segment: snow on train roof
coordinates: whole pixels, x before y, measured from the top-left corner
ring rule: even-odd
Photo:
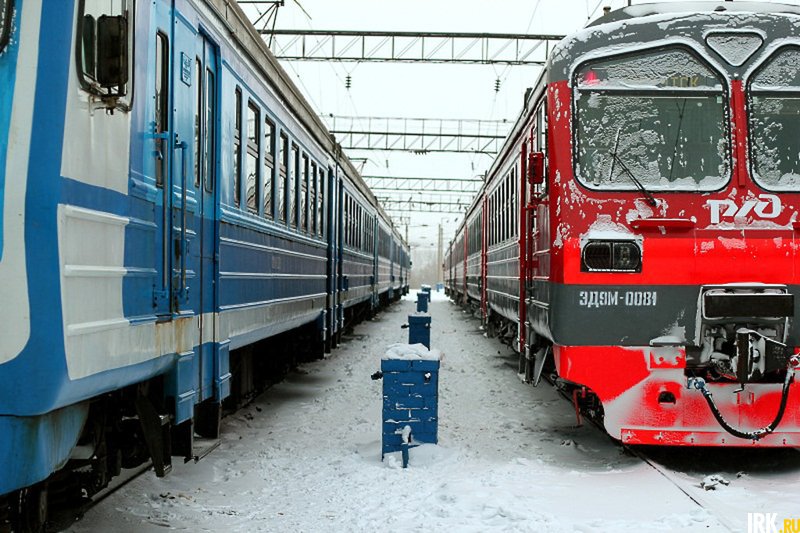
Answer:
[[[648,4],[627,7],[601,17],[582,30],[566,37],[555,48],[550,58],[547,71],[547,84],[569,78],[578,58],[584,60],[678,42],[691,46],[713,63],[712,57],[704,50],[703,38],[710,32],[740,32],[749,30],[760,35],[769,34],[773,41],[781,37],[790,38],[800,33],[800,7],[760,2],[701,1],[691,2]],[[759,61],[761,54],[753,54],[748,63]]]
[[[699,1],[695,2],[680,2],[641,4],[622,8],[601,17],[591,22],[587,27],[628,19],[661,14],[680,13],[729,12],[766,13],[788,13],[800,15],[800,7],[793,5],[779,3],[718,1]]]

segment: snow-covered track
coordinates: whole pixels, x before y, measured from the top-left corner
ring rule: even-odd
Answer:
[[[81,519],[85,513],[102,502],[107,498],[127,485],[152,468],[152,462],[149,461],[137,467],[129,469],[123,469],[119,476],[115,477],[107,486],[89,498],[78,502],[70,501],[64,501],[52,504],[49,510],[50,515],[47,527],[48,532],[53,533],[66,529],[73,523]]]
[[[665,479],[674,486],[688,498],[697,505],[710,513],[723,525],[731,532],[736,532],[742,530],[739,526],[727,516],[720,512],[715,512],[713,503],[708,500],[703,494],[704,490],[680,478],[672,471],[664,467],[650,458],[640,449],[622,444],[623,448],[628,452],[640,459],[660,474]]]

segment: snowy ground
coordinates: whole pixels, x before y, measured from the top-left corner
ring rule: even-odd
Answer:
[[[576,428],[573,408],[546,383],[535,389],[520,382],[509,364],[509,352],[495,339],[484,338],[478,322],[435,293],[431,306],[433,346],[445,352],[440,375],[439,444],[412,449],[409,468],[404,470],[398,454],[380,459],[382,382],[370,380],[387,345],[406,341],[408,332],[399,327],[414,310],[413,295],[357,329],[349,339],[324,361],[306,365],[248,407],[223,421],[223,445],[198,464],[179,465],[163,480],[148,472],[91,510],[70,532],[161,532],[165,530],[247,532],[433,531],[462,532],[513,531],[539,532],[747,531],[747,512],[774,512],[780,519],[800,516],[800,453],[756,454],[757,469],[723,458],[723,465],[680,467],[678,474],[713,511],[698,506],[653,468],[626,453],[591,424]],[[705,493],[696,486],[717,467],[731,484]],[[693,452],[659,454],[659,462],[673,464]]]

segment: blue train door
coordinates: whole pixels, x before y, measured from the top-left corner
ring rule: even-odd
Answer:
[[[344,240],[344,212],[343,208],[344,204],[344,194],[343,173],[337,164],[337,175],[335,180],[336,194],[335,226],[336,230],[336,289],[337,293],[336,300],[336,345],[338,345],[344,328],[344,308],[342,300],[345,288],[345,284],[343,266]]]
[[[156,227],[153,241],[156,276],[153,301],[158,321],[167,321],[171,319],[173,310],[172,285],[173,280],[170,274],[172,267],[171,243],[172,227],[170,214],[172,207],[172,196],[169,192],[172,186],[172,116],[171,110],[172,66],[172,27],[173,7],[172,2],[160,1],[155,3],[154,32],[152,83],[148,84],[152,91],[152,105],[149,109],[149,125],[148,132],[152,141],[152,174],[155,183],[154,194],[155,211],[153,220]]]
[[[215,339],[215,247],[216,215],[215,202],[217,163],[218,88],[217,55],[215,47],[184,17],[175,17],[173,28],[170,76],[172,80],[172,196],[171,222],[172,300],[173,320],[185,322],[175,329],[186,347],[178,356],[171,394],[175,396],[175,424],[195,422],[194,433],[217,436],[219,401],[202,402],[212,399],[219,390],[217,376],[225,375],[227,368],[219,368]],[[187,435],[191,436],[191,428],[186,428]],[[182,450],[188,456],[191,450]]]
[[[200,343],[199,390],[198,402],[216,397],[217,402],[221,400],[218,379],[227,372],[221,367],[216,355],[216,340],[214,336],[216,315],[215,266],[216,234],[216,204],[218,148],[218,63],[217,48],[200,34],[196,42],[196,54],[192,61],[198,83],[194,92],[196,113],[194,118],[195,130],[195,148],[197,153],[195,178],[192,184],[198,199],[199,222],[197,226],[197,257],[199,270],[198,277],[200,292],[199,313]]]
[[[327,170],[327,177],[324,181],[325,190],[324,197],[327,204],[324,208],[325,218],[324,226],[327,230],[328,247],[327,252],[327,297],[326,320],[326,338],[325,351],[329,352],[335,345],[334,335],[336,331],[336,315],[338,307],[337,272],[336,256],[337,258],[337,234],[335,226],[336,214],[335,175],[333,170],[330,166]]]

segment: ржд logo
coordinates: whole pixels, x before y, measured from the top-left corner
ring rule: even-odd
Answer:
[[[752,212],[755,217],[763,219],[773,219],[778,217],[781,211],[781,202],[778,196],[770,194],[760,194],[757,199],[747,199],[740,208],[734,200],[729,199],[721,200],[708,200],[707,203],[710,209],[711,217],[711,224],[719,224],[722,218],[728,218],[735,219],[747,217]]]

